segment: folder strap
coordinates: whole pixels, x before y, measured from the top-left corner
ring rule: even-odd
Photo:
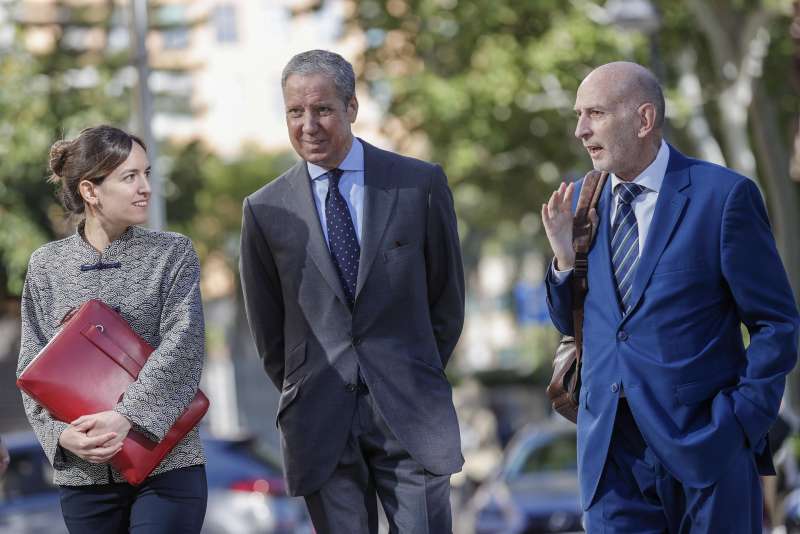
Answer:
[[[128,354],[107,335],[102,325],[90,325],[80,333],[129,373],[132,378],[136,379],[143,365],[136,359]]]

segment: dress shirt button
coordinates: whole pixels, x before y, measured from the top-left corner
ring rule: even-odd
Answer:
[[[610,389],[612,393],[617,393],[619,389],[619,385],[616,383],[612,383]]]
[[[352,383],[348,383],[345,387],[346,391],[353,393],[357,391],[358,387],[357,385]]]
[[[629,337],[627,333],[628,332],[622,331],[618,332],[617,336],[618,340],[622,341],[626,341],[628,338]]]

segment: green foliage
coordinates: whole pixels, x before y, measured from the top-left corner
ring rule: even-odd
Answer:
[[[54,45],[48,50],[33,54],[21,45],[25,32],[31,29],[24,23],[16,26],[15,43],[0,52],[0,78],[3,82],[0,98],[0,228],[0,298],[20,293],[28,258],[35,248],[67,231],[63,211],[56,205],[53,186],[47,183],[49,146],[56,140],[73,136],[86,126],[102,123],[122,124],[129,114],[127,92],[124,87],[110,83],[122,65],[119,53],[103,49],[82,53],[64,42],[71,30],[92,26],[108,32],[113,7],[105,6],[91,10],[61,6],[64,15],[62,25],[53,31]]]
[[[593,65],[621,58],[621,50],[640,51],[644,40],[592,22],[572,3],[552,1],[526,2],[483,0],[462,3],[454,0],[397,0],[388,2],[362,1],[352,22],[365,30],[372,46],[365,51],[364,76],[376,91],[386,92],[389,114],[398,118],[405,131],[423,135],[428,142],[430,158],[443,164],[454,190],[465,239],[472,232],[492,234],[499,221],[519,222],[528,214],[537,214],[550,192],[560,181],[582,175],[590,164],[580,144],[571,137],[574,126],[572,107],[576,87]]]
[[[729,80],[731,68],[715,63],[708,33],[698,21],[693,5],[708,11],[732,48],[740,50],[750,44],[741,42],[746,19],[760,9],[767,15],[771,37],[762,80],[772,100],[787,147],[797,125],[796,94],[786,80],[793,48],[788,34],[790,0],[776,0],[767,3],[745,0],[725,4],[703,0],[653,0],[662,17],[657,39],[658,63],[650,51],[651,42],[645,34],[624,31],[601,20],[605,1],[589,0],[520,2],[513,0],[365,0],[357,3],[350,24],[364,31],[368,45],[362,62],[363,77],[390,114],[403,128],[387,132],[398,140],[400,150],[414,150],[417,145],[403,141],[425,139],[430,158],[442,163],[450,178],[467,243],[471,233],[497,238],[498,221],[520,222],[527,215],[536,215],[558,182],[582,175],[591,166],[587,156],[572,134],[575,124],[572,108],[576,87],[592,67],[614,60],[635,60],[660,73],[676,119],[669,138],[689,153],[698,154],[685,130],[691,111],[685,107],[678,87],[680,55],[689,50],[696,56],[697,71],[704,94],[703,112],[708,116],[713,134],[720,135],[716,98]],[[538,229],[532,237],[520,231],[519,236],[548,250]]]
[[[245,197],[278,176],[296,160],[289,154],[269,154],[248,148],[237,160],[227,161],[215,155],[198,141],[186,145],[167,148],[167,154],[171,168],[167,176],[167,210],[170,227],[191,237],[202,259],[213,253],[220,253],[234,270],[238,254],[238,239],[241,223],[241,207]]]

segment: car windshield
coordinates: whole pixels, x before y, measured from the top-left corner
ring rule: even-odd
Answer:
[[[575,471],[577,466],[576,436],[570,433],[547,436],[543,439],[536,439],[530,440],[519,449],[517,454],[512,458],[506,471],[509,478],[516,478],[521,476],[551,472]]]

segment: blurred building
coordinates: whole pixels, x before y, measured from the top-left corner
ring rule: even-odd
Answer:
[[[355,33],[343,34],[343,20],[351,3],[328,1],[318,10],[304,10],[305,0],[150,0],[147,46],[151,71],[150,86],[155,102],[153,128],[157,138],[180,142],[199,138],[221,156],[235,156],[248,147],[270,150],[289,149],[285,128],[280,80],[282,68],[292,55],[313,48],[329,49],[354,59],[365,44],[363,37]],[[88,57],[101,52],[126,52],[131,45],[130,0],[21,0],[6,19],[21,25],[25,46],[34,53],[48,52],[58,43]],[[380,109],[368,99],[367,91],[359,88],[360,111],[356,132],[371,139],[385,141],[379,132]],[[101,78],[88,60],[86,67],[76,70],[73,80],[76,85],[98,83]],[[126,65],[116,73],[114,83],[130,87],[136,83],[136,70]]]

